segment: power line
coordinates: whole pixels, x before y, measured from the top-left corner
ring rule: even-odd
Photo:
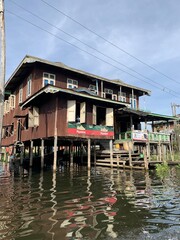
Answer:
[[[149,80],[155,84],[163,88],[163,92],[165,88],[166,89],[170,91],[175,93],[175,94],[179,95],[180,94],[171,89],[162,85],[162,84],[156,82],[152,79],[140,73],[124,64],[113,58],[103,53],[97,49],[93,47],[88,44],[87,44],[76,37],[68,33],[62,29],[58,27],[57,27],[49,22],[45,19],[42,18],[36,14],[26,9],[22,6],[16,3],[15,1],[11,0],[15,5],[27,12],[39,19],[43,21],[54,28],[55,28],[60,31],[74,39],[86,46],[94,50],[99,53],[105,57],[106,57],[117,63],[131,71],[148,80]]]
[[[136,60],[142,64],[148,67],[154,71],[167,78],[168,79],[177,83],[180,84],[180,82],[174,79],[163,73],[157,69],[150,65],[133,55],[122,48],[121,48],[112,42],[108,40],[102,36],[91,29],[87,27],[67,14],[53,6],[44,0],[40,0],[44,3],[53,9],[57,11],[71,20],[82,27],[88,31],[92,33],[103,40],[111,45],[117,49],[121,51],[126,54],[132,58]]]
[[[162,91],[166,92],[175,97],[177,97],[177,96],[173,94],[169,91],[166,90],[166,88],[162,89],[159,87],[155,86],[155,85],[140,78],[114,65],[99,57],[79,47],[71,43],[56,35],[41,27],[20,16],[8,10],[5,10],[9,13],[19,18],[24,21],[41,30],[49,34],[66,43],[76,48],[81,51],[86,53],[107,64],[127,74],[134,78],[135,78],[148,84],[161,90]]]

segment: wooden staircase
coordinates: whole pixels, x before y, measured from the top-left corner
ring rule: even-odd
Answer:
[[[137,169],[143,169],[145,168],[144,159],[140,158],[140,157],[139,153],[133,153],[129,154],[129,152],[125,151],[114,151],[112,160],[111,162],[110,155],[110,151],[107,150],[98,152],[97,153],[96,167],[97,166],[112,167],[117,168],[132,169],[130,168]]]

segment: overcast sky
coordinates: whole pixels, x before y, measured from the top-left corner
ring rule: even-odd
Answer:
[[[111,79],[119,79],[129,84],[135,85],[153,91],[150,97],[141,98],[141,108],[153,112],[164,114],[172,114],[171,109],[171,103],[180,104],[180,0],[174,0],[88,0],[33,0],[29,1],[25,0],[5,0],[6,53],[7,51],[6,80],[7,80],[26,54],[46,59],[50,61],[61,62],[69,66],[79,69]],[[180,108],[176,111],[180,113]],[[148,67],[149,64],[152,68]]]

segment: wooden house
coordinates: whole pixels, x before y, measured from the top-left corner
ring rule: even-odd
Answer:
[[[111,80],[69,67],[61,63],[47,61],[42,59],[30,56],[26,56],[6,83],[5,88],[5,98],[3,124],[2,139],[2,146],[9,150],[15,145],[19,145],[24,148],[29,147],[30,166],[32,166],[33,160],[33,149],[37,147],[40,152],[41,158],[41,164],[43,167],[44,151],[45,147],[50,146],[54,151],[54,168],[57,160],[57,150],[64,146],[69,146],[71,150],[74,145],[80,146],[83,142],[87,142],[90,150],[90,142],[108,140],[112,149],[113,139],[120,140],[121,133],[132,129],[132,125],[139,130],[140,119],[136,110],[139,109],[139,97],[146,95],[150,95],[150,91],[145,89],[129,85],[119,80]],[[130,109],[135,112],[129,112]],[[134,116],[134,122],[131,116]]]

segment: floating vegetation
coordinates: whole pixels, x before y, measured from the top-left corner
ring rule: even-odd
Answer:
[[[161,178],[163,178],[167,176],[168,176],[169,172],[169,167],[167,163],[162,163],[164,164],[156,164],[156,171],[157,175]]]

